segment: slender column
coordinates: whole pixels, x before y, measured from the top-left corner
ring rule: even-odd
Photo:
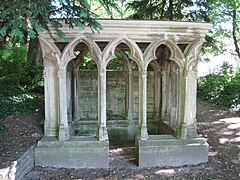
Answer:
[[[67,106],[68,122],[71,123],[72,123],[73,117],[72,118],[73,113],[72,98],[73,100],[72,84],[72,70],[70,66],[67,67],[66,83],[67,89],[66,93],[67,95]]]
[[[176,136],[182,139],[186,139],[187,137],[187,125],[185,121],[186,117],[186,111],[185,113],[186,103],[185,105],[186,96],[187,78],[188,78],[186,70],[180,69],[179,76],[179,83],[178,100],[178,121],[176,131]]]
[[[74,70],[74,91],[73,89],[74,93],[74,121],[78,121],[80,119],[79,108],[79,102],[78,91],[79,81],[78,77],[79,78],[78,74],[79,70],[78,65]]]
[[[59,102],[60,100],[59,107],[60,111],[59,116],[60,114],[59,121],[59,140],[62,141],[69,139],[70,137],[68,124],[67,111],[67,105],[66,88],[66,69],[61,69],[58,71],[59,87]]]
[[[162,100],[161,115],[161,119],[162,121],[166,121],[166,116],[165,118],[166,114],[167,100],[166,96],[167,98],[167,94],[166,79],[166,70],[163,70],[162,73]]]
[[[129,125],[128,128],[129,135],[129,139],[133,140],[135,138],[134,135],[135,135],[134,130],[133,113],[133,74],[132,69],[129,69],[128,74],[128,83],[127,96],[128,94],[127,99],[127,117]]]
[[[197,72],[193,70],[188,70],[187,87],[186,103],[186,108],[185,112],[186,116],[187,132],[188,136],[195,136],[197,133],[197,129],[196,114],[196,110],[197,88],[197,82],[196,78]]]
[[[160,119],[160,110],[161,94],[161,73],[159,69],[157,70],[155,70],[154,77],[155,75],[154,79],[155,83],[154,92],[154,96],[155,102],[154,100],[155,106],[154,104],[155,109],[154,116],[155,121],[158,122]]]
[[[99,141],[103,141],[108,140],[108,136],[106,124],[106,89],[106,68],[102,69],[101,70],[98,77],[98,97],[99,101],[98,106],[98,129],[97,136],[99,140]]]
[[[133,118],[133,86],[132,88],[133,84],[132,71],[133,70],[129,70],[128,73],[128,119],[130,122]]]
[[[146,140],[148,139],[147,124],[147,70],[143,70],[140,72],[139,79],[139,128],[138,137],[142,140]]]
[[[170,81],[171,87],[171,93],[170,102],[171,100],[170,107],[170,126],[174,128],[176,127],[176,119],[177,117],[176,118],[177,109],[176,111],[177,103],[177,93],[176,95],[177,89],[177,84],[176,71],[176,67],[175,69],[174,65],[173,63],[170,69],[171,83]]]

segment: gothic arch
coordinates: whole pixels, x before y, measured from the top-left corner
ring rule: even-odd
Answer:
[[[185,56],[187,60],[186,65],[186,69],[188,70],[192,69],[193,71],[196,67],[199,53],[200,53],[201,47],[203,45],[204,41],[204,39],[201,39],[197,41],[192,44],[193,45],[188,46],[184,53]]]
[[[60,63],[61,53],[57,46],[51,41],[48,41],[42,38],[39,38],[40,43],[42,48],[42,51],[44,62],[47,60],[51,61],[54,65],[54,66],[58,68],[58,64]]]
[[[96,43],[93,40],[84,38],[85,37],[79,37],[75,39],[67,44],[67,45],[64,49],[62,54],[61,61],[62,67],[66,67],[66,66],[70,60],[71,61],[74,57],[75,59],[74,52],[74,48],[80,43],[84,43],[87,47],[88,45],[89,50],[90,54],[89,52],[90,57],[94,60],[97,65],[99,66],[101,58],[101,55],[102,53],[100,49]]]
[[[157,58],[155,53],[157,49],[160,45],[164,45],[168,47],[171,53],[169,59],[173,61],[177,64],[180,69],[183,69],[184,67],[184,63],[183,61],[184,57],[181,51],[181,50],[172,40],[168,39],[160,39],[162,40],[155,41],[150,44],[145,51],[144,56],[144,60],[146,60],[146,68],[150,62]]]
[[[115,57],[115,50],[118,45],[122,43],[126,44],[129,48],[131,52],[131,56],[129,58],[136,62],[140,69],[143,62],[143,54],[141,50],[135,42],[130,39],[126,37],[121,37],[119,38],[113,39],[112,41],[108,43],[108,45],[104,48],[103,53],[103,61],[105,61],[105,65],[107,65],[110,60]]]

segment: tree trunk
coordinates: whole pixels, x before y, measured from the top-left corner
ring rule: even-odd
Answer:
[[[240,51],[237,39],[237,11],[235,8],[233,11],[233,17],[232,15],[233,21],[232,25],[233,23],[233,30],[232,34],[235,48],[235,50],[239,59],[240,59]]]

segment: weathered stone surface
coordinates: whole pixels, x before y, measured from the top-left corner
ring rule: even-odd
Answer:
[[[158,167],[172,166],[176,167],[177,166],[204,163],[208,161],[208,152],[209,146],[204,138],[198,137],[191,139],[181,140],[183,139],[178,139],[172,136],[166,135],[151,135],[148,140],[136,140],[136,145],[138,160],[138,165],[141,167],[147,167],[160,166]]]
[[[35,149],[35,165],[40,166],[62,167],[69,168],[107,168],[109,163],[108,157],[109,147],[109,141],[99,141],[95,138],[87,137],[78,137],[74,136],[76,137],[72,137],[67,141],[59,141],[55,138],[51,137],[44,137],[39,141],[37,146]]]
[[[12,162],[8,165],[3,167],[0,167],[0,180],[21,180],[27,173],[31,171],[31,170],[34,166],[34,162],[33,147],[30,147],[30,148],[21,154],[18,159]]]
[[[64,43],[57,38],[55,43],[46,31],[40,32],[39,38],[43,53],[44,62],[45,94],[45,115],[44,132],[46,136],[57,137],[58,140],[49,141],[41,140],[36,149],[36,164],[47,164],[58,167],[93,167],[96,158],[98,167],[102,163],[107,166],[106,158],[108,150],[108,143],[107,121],[111,119],[115,122],[108,131],[113,131],[113,137],[119,138],[134,137],[133,131],[129,129],[134,127],[138,128],[137,136],[140,140],[136,142],[139,149],[139,158],[140,166],[165,165],[174,165],[193,164],[206,161],[207,145],[205,141],[193,139],[193,135],[196,134],[196,82],[197,63],[201,47],[204,41],[204,36],[212,25],[207,23],[152,21],[114,20],[99,20],[103,27],[99,33],[92,33],[88,27],[83,30],[76,28],[70,29],[64,23],[61,28],[69,41]],[[69,126],[80,120],[97,120],[96,134],[99,141],[77,140],[70,140],[70,129],[79,130]],[[154,128],[161,120],[174,130],[174,134],[180,139],[169,138],[165,140],[161,138],[157,140],[147,137],[149,133],[155,134],[157,129],[160,134],[161,127]],[[114,57],[116,51],[121,54],[121,59],[125,64],[126,72],[107,71],[107,65]],[[84,53],[88,53],[89,57],[96,62],[98,71],[90,72],[79,70],[79,66],[84,59]],[[84,135],[92,132],[93,128],[84,126]],[[138,119],[138,126],[133,126],[132,119]],[[180,43],[187,47],[183,52],[179,47]],[[120,120],[127,120],[127,125],[121,126]],[[148,72],[149,65],[153,66],[154,72]],[[76,51],[80,52],[79,56],[75,56]],[[195,156],[192,160],[187,155]],[[158,160],[167,157],[163,162]],[[51,35],[56,36],[54,30]],[[195,150],[201,155],[196,155]],[[155,120],[153,124],[150,119]],[[125,52],[130,49],[130,53]],[[146,163],[148,158],[150,163]]]

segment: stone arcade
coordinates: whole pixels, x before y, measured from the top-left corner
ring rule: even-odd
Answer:
[[[198,56],[206,34],[211,27],[209,23],[182,22],[115,20],[99,20],[103,27],[99,33],[94,33],[88,28],[81,30],[77,28],[73,29],[63,26],[61,30],[66,34],[67,42],[58,39],[54,42],[46,31],[40,33],[39,39],[42,51],[44,62],[45,94],[45,113],[44,136],[38,143],[35,149],[35,165],[74,168],[107,168],[109,164],[109,140],[135,140],[136,155],[137,163],[140,167],[163,166],[177,166],[202,163],[208,161],[208,145],[205,139],[197,135],[196,118],[196,77]],[[107,66],[118,55],[124,65],[124,71],[108,71]],[[86,53],[89,59],[96,63],[96,71],[84,70],[79,67],[86,61]],[[52,35],[56,35],[53,30]]]

